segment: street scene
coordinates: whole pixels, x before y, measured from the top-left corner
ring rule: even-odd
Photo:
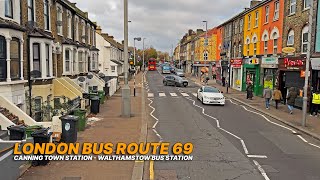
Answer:
[[[0,179],[7,180],[59,179],[63,180],[102,179],[139,180],[320,180],[320,116],[320,43],[319,28],[320,0],[215,0],[186,1],[108,0],[2,0],[0,7]]]

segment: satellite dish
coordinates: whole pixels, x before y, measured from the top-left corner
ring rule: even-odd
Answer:
[[[30,76],[33,78],[40,78],[41,76],[41,72],[37,70],[32,71],[30,72]]]
[[[84,82],[86,81],[85,77],[80,77],[79,76],[78,81],[83,82]]]
[[[101,78],[105,78],[105,74],[101,73],[100,73],[97,75]]]
[[[87,75],[88,80],[89,79],[92,79],[94,77],[92,76],[94,75],[91,74]]]

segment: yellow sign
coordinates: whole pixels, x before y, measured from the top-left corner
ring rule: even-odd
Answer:
[[[282,52],[284,53],[291,54],[289,53],[293,53],[297,50],[293,47],[286,47],[282,49]]]
[[[133,65],[135,63],[132,61],[130,61],[130,65]]]

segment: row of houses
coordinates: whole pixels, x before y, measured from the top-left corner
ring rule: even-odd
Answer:
[[[122,75],[123,71],[124,57],[124,44],[116,41],[113,36],[103,32],[99,26],[89,18],[88,13],[81,10],[73,3],[67,0],[3,0],[0,5],[0,112],[3,109],[10,110],[9,116],[0,113],[0,124],[1,129],[6,129],[9,125],[13,125],[12,118],[18,116],[20,120],[24,120],[26,124],[32,125],[38,122],[50,122],[53,116],[65,114],[76,108],[86,109],[89,104],[89,100],[85,98],[85,94],[95,91],[102,91],[108,95],[112,95],[117,89],[117,78]]]
[[[319,0],[265,0],[263,1],[251,1],[250,6],[223,23],[204,32],[200,28],[196,31],[190,30],[183,36],[174,52],[174,56],[176,60],[182,60],[184,66],[186,71],[195,74],[199,73],[197,66],[208,66],[209,62],[213,65],[213,70],[216,75],[218,83],[225,83],[221,81],[227,81],[231,87],[240,91],[244,91],[249,80],[254,83],[254,94],[261,97],[264,87],[279,88],[285,95],[290,87],[295,87],[299,92],[300,97],[296,101],[296,107],[302,107],[302,100],[305,75],[310,75],[309,82],[310,91],[314,91],[320,88],[320,58],[320,37],[318,30],[320,26],[320,22],[318,16],[320,13]],[[310,32],[312,36],[310,52],[311,52],[311,68],[310,72],[306,73],[306,60],[308,48],[308,35]],[[313,7],[312,28],[309,24],[310,7]],[[207,35],[208,42],[205,41]]]

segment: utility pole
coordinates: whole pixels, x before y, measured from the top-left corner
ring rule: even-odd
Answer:
[[[125,117],[130,118],[131,116],[131,105],[130,88],[128,84],[128,0],[124,0],[124,77],[124,85],[122,89],[122,117]]]
[[[135,50],[136,48],[135,43],[136,39],[137,41],[141,41],[141,37],[137,37],[139,38],[134,38],[134,71],[135,69],[134,74],[134,98],[136,95],[136,87],[135,89],[136,85],[135,87],[136,83],[136,79],[135,81],[136,73],[136,55]]]
[[[311,48],[311,44],[312,34],[311,36],[312,31],[313,15],[313,2],[312,0],[310,4],[309,19],[308,36],[307,52],[306,63],[305,79],[304,90],[303,105],[302,122],[302,126],[305,127],[306,125],[307,108],[308,92],[309,73],[310,66]]]
[[[209,58],[208,47],[208,31],[207,24],[208,22],[206,21],[202,21],[206,23],[206,28],[205,43],[205,51],[207,55],[205,59],[205,64],[207,64],[208,56]],[[209,62],[209,70],[208,74],[210,81],[212,78],[212,64],[213,63]]]
[[[143,38],[143,71],[145,71],[145,51],[144,40],[147,38]]]

